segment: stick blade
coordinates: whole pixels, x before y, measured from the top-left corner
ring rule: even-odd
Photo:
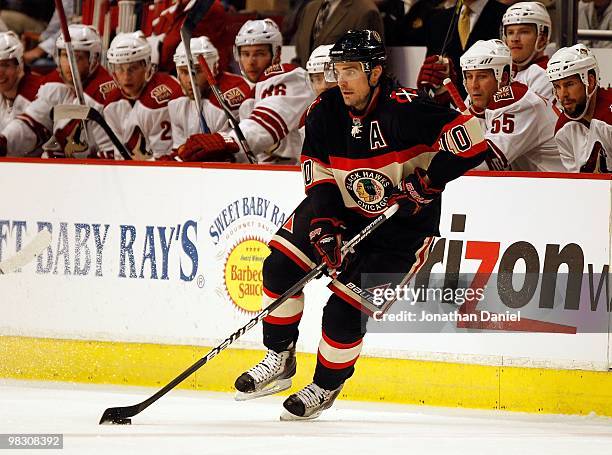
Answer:
[[[32,241],[25,246],[12,257],[0,263],[0,274],[10,273],[26,265],[39,255],[45,249],[50,245],[52,237],[50,232],[46,229],[41,231],[34,237]]]
[[[109,424],[131,424],[131,420],[130,418],[139,413],[139,409],[138,405],[133,405],[133,406],[109,408],[105,410],[101,418],[99,423],[100,425]]]
[[[52,107],[52,118],[54,121],[65,120],[71,120],[75,119],[82,120],[88,120],[91,108],[89,106],[72,104],[62,104]]]

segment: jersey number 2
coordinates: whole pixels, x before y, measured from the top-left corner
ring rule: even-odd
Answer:
[[[514,123],[514,114],[507,114],[505,113],[498,117],[494,119],[493,118],[491,132],[493,134],[497,134],[501,132],[508,134],[513,133],[515,124]]]
[[[161,126],[163,129],[161,137],[161,140],[165,141],[172,140],[171,129],[171,123],[167,121],[161,121]]]

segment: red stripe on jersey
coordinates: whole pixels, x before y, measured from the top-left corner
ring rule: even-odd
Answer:
[[[268,126],[265,122],[265,121],[252,115],[251,114],[250,120],[252,120],[257,123],[265,129],[270,135],[274,141],[274,143],[278,143],[279,139],[277,134],[272,127]]]
[[[271,240],[267,246],[275,248],[279,251],[284,254],[306,272],[310,272],[311,270],[310,266],[302,260],[296,255],[291,251],[285,247],[285,246],[274,240]]]
[[[330,157],[331,166],[334,168],[349,171],[359,168],[366,168],[379,169],[388,165],[395,163],[401,164],[424,153],[434,152],[433,148],[427,145],[420,144],[409,148],[405,150],[388,152],[389,153],[367,158],[350,158]]]
[[[487,164],[491,170],[498,170],[500,171],[505,169],[508,167],[508,163],[507,159],[502,151],[490,140],[486,140],[486,142],[489,146],[493,152],[493,153],[497,159],[493,159],[485,158]]]
[[[349,349],[358,346],[362,341],[362,339],[357,340],[356,342],[350,343],[343,343],[337,342],[328,337],[324,331],[322,331],[322,337],[325,341],[326,343],[335,348],[340,349]]]
[[[325,163],[319,159],[314,157],[309,156],[304,154],[303,153],[300,157],[301,164],[302,163],[304,163],[306,161],[311,160],[317,163],[323,167],[327,168],[331,165],[329,163]]]
[[[319,351],[317,355],[318,362],[319,362],[324,366],[330,369],[334,369],[337,370],[342,369],[353,366],[356,362],[358,360],[359,356],[352,360],[344,363],[337,363],[331,362],[324,358],[322,354]]]
[[[266,295],[267,296],[273,299],[276,299],[280,297],[282,295],[278,294],[277,294],[271,291],[264,286],[262,286],[263,290],[263,291]],[[302,293],[299,293],[295,295],[290,298],[298,298],[302,296]]]
[[[252,113],[251,112],[251,117],[256,116],[263,120],[267,123],[274,128],[278,135],[279,140],[286,136],[285,130],[277,118],[265,111],[260,109],[254,109]]]
[[[264,106],[259,106],[254,109],[254,111],[261,111],[266,112],[275,118],[281,125],[286,136],[289,132],[288,128],[283,118],[276,112],[271,109]]]
[[[277,317],[269,315],[264,318],[263,320],[268,323],[275,325],[287,325],[295,323],[300,321],[302,316],[303,312],[302,312],[290,317]]]

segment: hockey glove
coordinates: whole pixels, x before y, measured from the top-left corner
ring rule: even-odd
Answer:
[[[339,269],[342,264],[343,259],[341,251],[342,243],[342,233],[346,228],[343,222],[337,219],[331,218],[315,218],[311,220],[309,237],[311,242],[317,253],[326,264],[328,268],[334,271]]]
[[[425,179],[426,175],[426,171],[421,168],[416,168],[414,173],[402,179],[399,184],[394,190],[387,200],[387,206],[391,206],[395,204],[399,204],[401,209],[410,215],[415,215],[428,205],[439,197],[443,189],[432,188]]]
[[[447,58],[443,58],[438,55],[431,55],[425,59],[423,65],[421,66],[417,80],[417,86],[427,90],[431,89],[435,90],[440,89],[443,85],[444,78],[449,78],[455,82],[456,74],[452,61]]]
[[[187,139],[186,143],[179,147],[178,152],[179,157],[184,161],[227,162],[232,162],[236,160],[234,156],[239,150],[239,146],[231,137],[218,133],[211,134],[196,134],[191,136]]]

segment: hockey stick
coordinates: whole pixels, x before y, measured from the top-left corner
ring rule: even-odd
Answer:
[[[55,0],[55,4],[60,22],[61,30],[64,40],[66,48],[66,52],[72,77],[73,86],[74,86],[77,99],[79,104],[85,106],[84,92],[80,75],[78,69],[75,55],[69,31],[68,24],[62,0]],[[85,135],[87,144],[90,145],[87,128],[85,123],[82,124]]]
[[[441,49],[439,53],[439,57],[438,62],[443,62],[444,58],[444,53],[448,45],[450,39],[456,27],[461,9],[463,5],[463,0],[456,0],[452,17],[444,40]],[[435,96],[435,92],[433,88],[428,91],[429,97],[434,98]],[[450,61],[448,64],[451,65]]]
[[[203,55],[198,55],[198,61],[200,65],[204,70],[210,87],[213,93],[224,112],[232,129],[234,130],[241,146],[246,155],[248,160],[251,164],[255,164],[257,160],[249,146],[247,141],[240,127],[238,122],[229,109],[226,104],[222,93],[217,84],[214,76],[206,60]]]
[[[446,78],[443,82],[443,84],[449,93],[453,102],[458,109],[464,114],[468,110],[456,87],[450,78]]]
[[[118,139],[116,135],[98,111],[92,107],[73,104],[63,104],[52,107],[52,118],[54,121],[63,120],[72,120],[76,119],[83,120],[92,120],[100,126],[108,136],[121,155],[126,160],[132,160],[134,159],[123,143]],[[147,160],[150,158],[135,152],[137,160]]]
[[[46,248],[51,244],[51,233],[45,229],[39,232],[30,242],[13,256],[5,261],[0,262],[0,275],[14,272],[16,270],[26,265],[42,252]]]
[[[448,29],[441,49],[439,55],[443,57],[451,37],[457,25],[461,9],[463,5],[463,0],[457,0],[455,3],[453,15]]]
[[[125,407],[107,408],[101,417],[100,424],[131,424],[130,417],[137,415],[166,394],[229,346],[249,330],[255,326],[288,299],[295,295],[308,283],[322,274],[326,266],[323,261],[277,299],[259,313],[246,324],[233,333],[220,344],[211,350],[203,357],[153,395],[139,404]],[[342,249],[342,253],[347,253],[389,218],[399,209],[397,204],[390,207],[344,245]]]
[[[209,135],[210,131],[203,114],[201,94],[196,81],[196,76],[192,54],[191,53],[190,42],[193,35],[193,32],[200,21],[212,6],[213,0],[192,0],[184,9],[189,11],[181,28],[180,32],[181,40],[185,49],[187,66],[189,74],[190,82],[199,118],[201,132]]]

